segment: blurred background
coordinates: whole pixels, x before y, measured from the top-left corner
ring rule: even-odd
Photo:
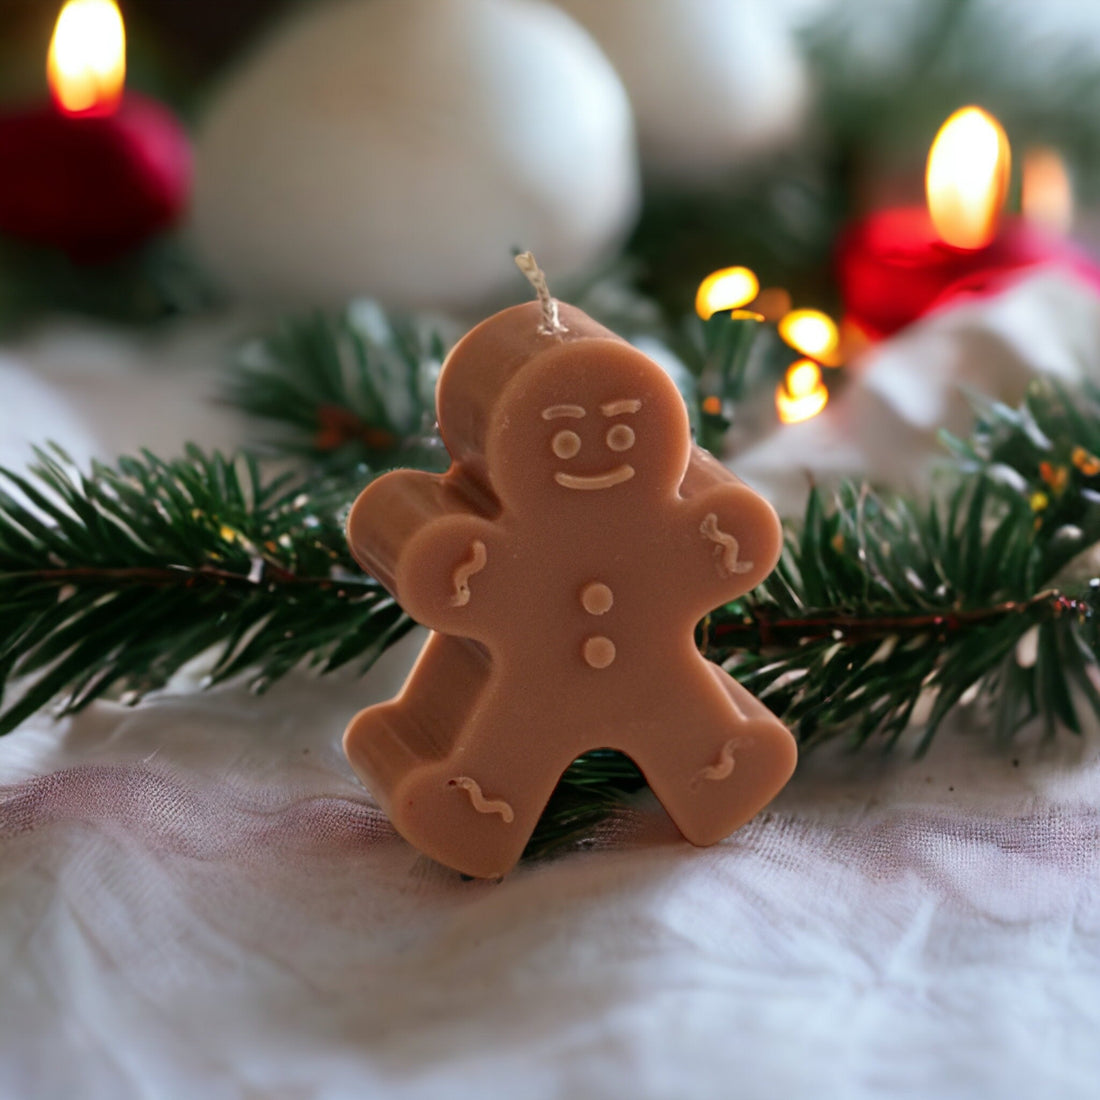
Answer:
[[[563,298],[607,277],[674,317],[690,308],[700,279],[710,270],[741,263],[803,304],[835,312],[844,307],[836,278],[836,241],[855,218],[888,205],[920,202],[926,154],[940,124],[957,107],[977,103],[1001,121],[1013,152],[1004,209],[1018,212],[1027,157],[1039,150],[1071,189],[1074,214],[1059,213],[1059,231],[1090,242],[1089,209],[1100,193],[1100,6],[1085,0],[646,0],[329,0],[297,4],[292,0],[123,0],[127,73],[116,123],[134,100],[154,104],[179,126],[167,139],[147,118],[104,140],[116,161],[96,206],[78,192],[102,167],[102,149],[74,151],[72,136],[26,126],[28,112],[63,114],[72,130],[103,106],[65,111],[46,82],[46,59],[61,3],[2,0],[0,18],[0,322],[11,329],[51,310],[75,310],[137,324],[244,303],[263,312],[329,306],[363,295],[399,309],[444,309],[468,317],[523,294],[510,266],[509,251],[532,247]],[[84,228],[114,201],[132,209],[133,174],[165,209],[91,248]],[[169,183],[142,176],[174,141]],[[75,38],[96,49],[89,23]]]

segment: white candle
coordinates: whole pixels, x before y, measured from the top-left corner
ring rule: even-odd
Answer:
[[[627,87],[635,114],[645,168],[655,177],[677,183],[705,183],[791,141],[799,133],[808,105],[808,79],[805,62],[795,41],[789,15],[759,0],[559,0],[560,4],[589,29],[611,59]]]

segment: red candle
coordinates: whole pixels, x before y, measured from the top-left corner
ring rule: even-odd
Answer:
[[[886,337],[927,313],[962,298],[993,293],[1040,264],[1064,267],[1100,288],[1100,269],[1088,256],[1064,240],[1017,217],[998,222],[1008,182],[1009,156],[1007,141],[996,120],[972,107],[950,117],[930,151],[927,179],[928,207],[891,208],[879,211],[852,225],[841,237],[837,252],[838,277],[846,308],[851,318],[872,337]]]
[[[1009,219],[991,245],[970,252],[946,245],[936,233],[927,210],[909,206],[879,211],[851,227],[842,238],[838,250],[838,275],[846,309],[861,328],[875,338],[888,336],[930,311],[961,297],[984,295],[1000,290],[1037,265],[1059,265],[1100,288],[1100,272],[1090,258],[1068,242],[1043,232],[1020,219]]]
[[[123,92],[125,73],[125,42],[123,24],[114,0],[70,0],[60,14],[51,45],[47,70],[54,102],[0,115],[0,233],[26,241],[60,248],[82,262],[112,259],[174,223],[185,209],[190,189],[191,151],[185,132],[167,108],[152,100]]]

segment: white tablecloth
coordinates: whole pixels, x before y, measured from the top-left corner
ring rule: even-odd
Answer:
[[[414,854],[373,807],[337,749],[343,723],[387,678],[360,683],[288,682],[262,699],[237,690],[162,698],[131,711],[105,703],[60,726],[36,719],[0,746],[0,1095],[15,1097],[691,1097],[1095,1096],[1100,1064],[1100,743],[1094,738],[1043,761],[1033,750],[1000,759],[979,739],[946,730],[929,760],[817,756],[770,809],[727,842],[703,851],[682,842],[652,802],[642,797],[604,846],[520,869],[499,885],[465,880]]]
[[[410,638],[364,680],[291,678],[260,698],[234,686],[200,695],[187,682],[133,709],[106,702],[62,723],[39,715],[0,743],[0,1096],[101,1098],[504,1097],[1096,1097],[1100,1065],[1100,734],[998,755],[967,713],[941,734],[927,760],[824,752],[810,758],[772,807],[728,841],[703,851],[684,844],[649,797],[640,796],[595,848],[519,869],[501,884],[465,881],[412,852],[380,815],[338,751],[343,724],[359,707],[392,693],[416,645]],[[213,373],[174,366],[168,348],[141,346],[127,375],[121,341],[102,376],[81,373],[80,342],[43,339],[18,350],[39,382],[85,426],[90,451],[147,442],[165,451],[174,435],[231,440],[238,426],[200,403]],[[57,413],[38,403],[34,414],[55,424]],[[79,394],[97,393],[98,413]]]

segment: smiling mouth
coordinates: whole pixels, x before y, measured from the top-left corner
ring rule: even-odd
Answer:
[[[627,481],[634,477],[635,472],[632,466],[624,464],[606,473],[588,476],[580,476],[559,472],[554,473],[555,481],[560,485],[567,488],[581,490],[596,490],[609,488]]]

